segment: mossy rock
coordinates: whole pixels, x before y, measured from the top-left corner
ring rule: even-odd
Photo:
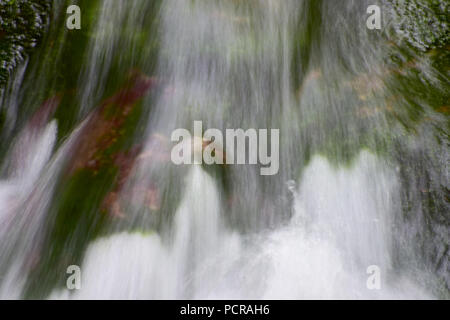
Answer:
[[[51,0],[0,0],[0,88],[6,84],[15,67],[20,64],[39,42],[45,31],[49,22],[51,7]]]

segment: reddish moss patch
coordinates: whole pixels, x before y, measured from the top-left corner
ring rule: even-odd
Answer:
[[[76,147],[77,151],[69,171],[71,174],[79,169],[86,168],[98,171],[102,165],[109,163],[114,162],[114,158],[106,152],[111,147],[119,140],[120,136],[124,134],[122,130],[127,118],[137,105],[138,100],[145,96],[156,83],[155,78],[150,78],[140,74],[134,74],[122,90],[110,98],[109,98],[89,117],[88,122],[83,130]]]

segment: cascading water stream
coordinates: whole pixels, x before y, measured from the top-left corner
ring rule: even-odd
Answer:
[[[156,234],[122,233],[98,241],[91,246],[86,255],[83,265],[86,277],[83,281],[87,285],[71,297],[77,299],[304,299],[424,299],[433,297],[404,275],[396,275],[391,262],[391,235],[389,217],[395,209],[393,195],[397,184],[395,175],[373,156],[364,151],[355,162],[352,169],[333,169],[324,158],[316,157],[305,170],[301,186],[296,190],[295,213],[288,225],[273,230],[245,236],[229,230],[221,219],[219,193],[213,180],[198,166],[191,169],[186,179],[186,188],[174,220],[173,230],[168,242]],[[374,264],[379,265],[382,273],[394,278],[382,283],[382,290],[368,290],[366,286],[366,268]],[[56,293],[50,298],[69,298],[66,290],[61,293]]]
[[[32,262],[33,255],[44,255],[49,232],[45,225],[56,219],[49,214],[51,205],[55,205],[54,188],[63,184],[58,177],[71,174],[84,165],[93,171],[92,179],[100,179],[101,149],[88,136],[108,129],[119,132],[116,117],[113,125],[102,119],[102,112],[122,103],[125,116],[133,112],[127,109],[143,90],[157,88],[142,99],[144,129],[131,137],[138,155],[125,165],[127,174],[119,173],[120,188],[115,189],[101,180],[95,181],[112,195],[86,214],[104,215],[104,206],[112,208],[104,231],[86,240],[68,238],[59,262],[49,261],[58,265],[80,264],[82,273],[81,290],[67,291],[63,282],[46,286],[43,296],[52,299],[427,299],[449,295],[444,283],[448,283],[448,259],[445,220],[426,220],[427,211],[419,201],[424,189],[435,190],[448,185],[448,178],[442,177],[448,156],[445,146],[435,140],[430,125],[417,128],[426,138],[412,140],[390,117],[394,106],[410,105],[410,101],[403,91],[392,85],[390,76],[399,73],[385,60],[391,53],[391,44],[367,30],[364,17],[369,1],[309,1],[305,0],[211,1],[164,0],[160,7],[144,0],[118,1],[113,4],[102,0],[94,11],[98,19],[91,27],[94,35],[85,46],[87,60],[81,66],[76,82],[77,119],[88,118],[57,150],[53,150],[58,138],[54,121],[36,131],[22,130],[4,162],[4,171],[13,172],[0,182],[0,241],[0,273],[0,297],[17,298],[28,292],[27,281],[39,279]],[[193,121],[202,121],[205,128],[280,129],[280,170],[275,176],[261,176],[258,165],[203,166],[176,166],[170,162],[170,137],[173,130],[180,128],[192,129]],[[440,83],[439,73],[428,64],[415,61],[423,71],[422,83]],[[369,270],[374,266],[381,274],[381,289],[372,291],[368,286]],[[437,254],[436,270],[431,270],[429,262],[416,246],[419,242]],[[95,145],[92,159],[74,156],[82,143]],[[118,85],[114,72],[123,73],[130,83],[116,95],[108,95]],[[432,187],[416,173],[404,168],[412,164],[436,184]],[[156,42],[158,47],[156,67],[151,61]],[[441,128],[446,123],[428,110]],[[84,226],[91,235],[97,227]],[[109,97],[98,108],[93,109],[105,96]],[[137,66],[151,78],[136,72]],[[155,23],[146,20],[150,11]],[[107,146],[109,139],[97,139]],[[425,224],[433,231],[424,232]],[[80,148],[87,154],[92,150]]]
[[[401,276],[395,276],[392,260],[393,215],[399,210],[398,182],[395,173],[382,161],[367,153],[362,153],[349,169],[334,169],[322,158],[313,159],[304,171],[300,189],[295,191],[294,215],[286,225],[280,224],[273,232],[264,229],[283,216],[283,206],[274,206],[270,192],[261,190],[261,181],[254,168],[230,168],[235,193],[242,193],[238,199],[245,199],[245,207],[257,210],[246,214],[227,212],[218,198],[221,189],[198,167],[189,169],[182,197],[171,226],[161,238],[155,235],[120,234],[98,242],[89,250],[84,263],[87,269],[86,287],[73,297],[80,298],[386,298],[425,298],[430,296]],[[172,129],[189,125],[190,120],[206,120],[210,127],[275,125],[272,113],[276,107],[283,120],[285,113],[295,112],[291,81],[289,77],[290,57],[289,41],[302,7],[298,1],[288,1],[284,4],[263,0],[256,14],[246,5],[236,7],[228,2],[187,2],[167,1],[162,10],[162,53],[159,72],[171,92],[160,97],[151,121],[149,137],[156,132],[169,136]],[[309,72],[302,90],[303,118],[316,115],[327,123],[330,111],[335,117],[336,125],[359,132],[361,125],[345,117],[356,98],[348,94],[342,103],[327,99],[326,91],[338,97],[344,94],[342,87],[327,89],[317,82],[319,71]],[[367,290],[366,271],[370,264],[379,266],[383,275],[396,278],[380,292]],[[356,64],[360,54],[365,56],[369,69],[378,59],[366,39],[354,35],[356,41],[363,45],[347,58],[350,64]],[[316,137],[304,136],[294,128],[281,128],[295,151],[295,138],[310,145]],[[317,58],[332,79],[340,71],[331,60],[335,59],[324,49],[322,58]],[[150,182],[162,166],[143,162],[139,171]],[[248,229],[263,226],[255,235],[232,233],[228,225],[235,223],[242,224]],[[279,196],[285,173],[267,189]],[[259,206],[261,193],[267,195],[272,203]],[[270,83],[278,83],[281,89],[271,88]],[[123,265],[122,261],[133,261],[133,266]],[[384,123],[366,123],[376,127]],[[285,162],[284,169],[292,164]]]
[[[20,298],[26,279],[23,275],[28,272],[29,268],[36,264],[46,230],[47,214],[50,208],[55,186],[59,175],[75,143],[79,129],[74,132],[52,157],[52,153],[56,140],[57,130],[56,121],[52,121],[44,128],[33,128],[29,126],[24,128],[10,153],[12,157],[4,163],[9,164],[3,171],[7,172],[6,178],[0,181],[0,269],[3,275],[0,287],[0,299],[15,299]]]

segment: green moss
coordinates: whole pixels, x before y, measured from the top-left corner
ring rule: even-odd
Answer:
[[[309,1],[306,6],[307,10],[302,17],[298,19],[296,30],[293,35],[292,44],[293,42],[292,64],[291,68],[292,80],[294,89],[298,89],[302,83],[308,69],[310,68],[312,53],[316,51],[320,50],[320,42],[321,40],[320,33],[322,22],[322,0],[317,0],[313,1]]]
[[[6,120],[6,110],[0,110],[0,134],[2,131],[2,129]]]
[[[95,17],[98,12],[99,1],[87,0],[80,0],[78,5],[83,8],[82,25],[81,30],[66,30],[65,25],[65,15],[61,11],[59,20],[55,21],[54,30],[55,34],[49,36],[46,40],[47,49],[36,59],[43,57],[45,62],[41,67],[40,73],[44,73],[53,76],[48,80],[44,94],[48,96],[57,93],[63,93],[63,98],[60,106],[56,112],[55,117],[58,121],[58,131],[59,141],[62,141],[72,130],[77,123],[80,105],[76,96],[76,90],[80,73],[87,57],[86,53],[89,43],[91,35],[91,31],[95,23]],[[31,77],[37,76],[34,72]],[[67,7],[63,5],[63,10]],[[56,49],[62,48],[60,51]]]
[[[113,102],[104,109],[100,116],[105,116],[104,112],[108,109],[108,121],[115,124],[119,121],[118,125],[113,130],[107,132],[110,143],[98,146],[96,153],[97,164],[95,169],[87,168],[80,168],[71,176],[67,177],[60,184],[59,193],[55,194],[55,203],[52,212],[53,217],[49,222],[49,235],[44,246],[43,255],[37,269],[31,274],[25,293],[25,298],[43,298],[55,286],[63,286],[65,282],[65,269],[72,264],[80,265],[83,254],[88,244],[100,235],[106,235],[104,225],[110,221],[109,214],[102,206],[103,201],[108,193],[115,189],[118,172],[115,162],[116,155],[129,149],[134,143],[133,138],[138,130],[143,130],[142,125],[139,125],[143,110],[142,103],[137,101],[129,114],[123,116],[122,111],[123,106]],[[97,139],[103,139],[104,135],[97,137],[91,137]],[[43,283],[47,284],[45,288],[41,287]]]

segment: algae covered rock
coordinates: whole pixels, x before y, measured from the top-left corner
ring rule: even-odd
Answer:
[[[449,43],[449,12],[450,6],[448,1],[444,0],[386,0],[394,8],[394,17],[392,26],[399,37],[408,44],[422,51],[426,51],[432,49],[444,47]]]

